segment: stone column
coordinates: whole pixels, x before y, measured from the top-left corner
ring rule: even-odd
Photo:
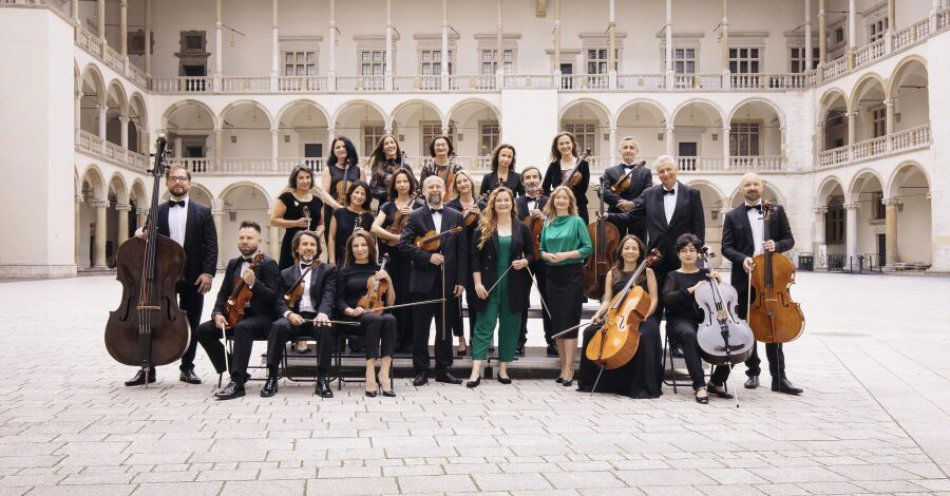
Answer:
[[[856,112],[847,112],[848,138],[848,152],[849,160],[853,159],[853,146],[855,143],[856,130],[855,123]]]
[[[721,130],[721,139],[723,159],[723,169],[731,169],[730,144],[729,135],[731,131],[731,127],[729,124],[725,124]]]
[[[386,16],[385,39],[385,55],[384,86],[386,91],[393,91],[393,35],[392,10],[392,0],[386,0]]]
[[[336,91],[336,81],[335,77],[336,73],[336,38],[337,30],[335,18],[335,0],[330,0],[330,22],[328,34],[329,58],[329,64],[327,76],[328,81],[327,82],[329,91]]]
[[[731,86],[729,60],[729,35],[728,4],[728,0],[722,0],[721,39],[720,37],[721,47],[721,69],[723,76],[723,86],[727,88]]]
[[[674,129],[671,124],[665,129],[666,149],[666,155],[674,155]]]
[[[672,17],[672,0],[666,0],[666,12],[665,35],[666,79],[666,85],[667,89],[672,89],[674,85],[674,78],[672,54],[673,54],[673,34],[672,30],[673,26]]]
[[[826,234],[825,217],[828,209],[827,206],[820,206],[814,209],[815,217],[814,224],[815,228],[814,237],[814,257],[816,267],[826,267],[826,260],[821,255],[822,248],[826,243]]]
[[[617,85],[616,54],[616,29],[615,6],[615,0],[609,0],[608,38],[608,89],[616,89]],[[613,146],[611,146],[611,156],[614,157],[616,153]],[[612,157],[611,163],[615,163]]]
[[[270,256],[275,259],[279,261],[280,255],[280,228],[273,226],[269,226],[268,230],[270,238]]]
[[[496,0],[496,88],[502,88],[504,84],[503,36],[502,7],[502,0]]]
[[[805,0],[805,13],[804,32],[805,34],[804,47],[806,55],[805,58],[805,66],[803,72],[807,72],[812,70],[812,53],[813,49],[812,42],[812,31],[811,8],[811,0]]]
[[[176,136],[174,139],[174,156],[177,160],[182,158],[182,140],[180,136]]]
[[[79,0],[71,0],[70,5],[70,15],[75,25],[79,25]]]
[[[103,40],[104,45],[106,42],[105,25],[106,27],[105,16],[106,11],[105,6],[105,0],[97,0],[97,12],[98,22],[97,27],[99,38]]]
[[[604,167],[611,166],[618,163],[617,152],[618,145],[617,142],[617,126],[611,126],[609,130],[609,148],[610,152],[609,159],[610,162]]]
[[[447,4],[448,0],[442,0],[442,19],[441,42],[441,56],[440,87],[443,91],[447,91],[449,88],[449,65],[450,59],[448,47],[449,46],[448,37],[449,26],[447,17],[448,15],[448,8]]]
[[[136,208],[137,226],[142,227],[144,226],[148,218],[149,211],[149,207],[139,207],[141,208]]]
[[[215,91],[219,91],[223,86],[221,79],[223,75],[223,0],[216,0],[215,38],[215,66],[213,76],[213,86]]]
[[[105,142],[106,138],[106,123],[107,113],[108,107],[102,103],[98,108],[98,137]]]
[[[903,206],[899,198],[894,197],[883,198],[882,202],[885,206],[885,265],[891,267],[899,261],[897,249],[897,217],[899,210]]]
[[[846,211],[846,253],[848,258],[845,262],[845,266],[851,266],[858,267],[857,250],[857,214],[860,204],[855,202],[843,205]]]
[[[92,203],[96,210],[95,234],[93,258],[93,268],[107,268],[106,257],[106,222],[106,210],[109,204],[107,201],[97,200]]]
[[[74,197],[74,258],[78,266],[79,264],[79,255],[83,246],[84,233],[81,222],[81,209],[83,201],[83,194],[76,194]]]
[[[123,148],[128,149],[128,125],[130,121],[130,118],[126,116],[121,116],[119,120],[120,122],[120,146]]]
[[[271,166],[274,171],[278,170],[278,146],[279,130],[274,127],[271,131]]]
[[[895,4],[896,0],[887,0],[887,28],[884,35],[885,51],[886,53],[890,53],[893,48],[893,34],[896,30],[896,19]]]
[[[819,67],[825,63],[826,59],[826,13],[825,6],[827,0],[818,0],[819,4],[818,17],[818,23],[819,59]]]
[[[561,84],[560,78],[561,74],[560,64],[561,54],[561,0],[555,0],[555,16],[554,39],[554,63],[553,74],[555,75],[556,83],[556,87],[560,88]]]
[[[151,21],[150,8],[151,0],[144,0],[144,14],[145,22],[144,33],[145,37],[144,42],[145,47],[144,52],[145,70],[146,74],[151,75]]]
[[[937,14],[941,9],[941,0],[932,0],[930,12],[930,32],[932,33],[936,32],[937,28]]]
[[[213,219],[216,229],[216,233],[219,252],[223,252],[223,249],[225,240],[223,239],[224,233],[223,224],[224,226],[224,216],[226,212],[223,208],[223,201],[218,199],[213,201],[212,211]],[[226,267],[227,257],[218,256],[217,269],[222,270]]]
[[[128,41],[127,37],[128,31],[128,24],[127,20],[128,12],[128,0],[120,0],[120,7],[120,54],[127,59],[128,55]]]
[[[211,159],[212,167],[220,169],[221,166],[220,161],[223,155],[223,129],[214,129],[214,152],[210,158]]]
[[[272,0],[272,52],[271,83],[271,91],[275,93],[278,89],[279,66],[280,62],[279,49],[279,37],[278,14],[278,0]]]
[[[83,95],[81,88],[75,92],[74,111],[74,119],[75,135],[77,136],[76,140],[78,143],[78,138],[79,132],[81,128],[81,102]]]
[[[856,44],[856,0],[849,0],[848,19],[848,45],[846,58],[849,71],[854,68],[854,59]]]
[[[893,97],[884,100],[883,102],[886,107],[886,134],[890,135],[894,133],[895,116],[895,103]]]
[[[116,209],[118,214],[117,231],[117,244],[116,249],[128,240],[129,223],[129,219],[131,208],[130,204],[117,204]]]

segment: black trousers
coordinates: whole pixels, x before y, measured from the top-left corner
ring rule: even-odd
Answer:
[[[296,337],[305,335],[313,337],[317,340],[318,366],[318,377],[325,377],[331,366],[332,355],[337,343],[337,332],[334,326],[316,326],[308,322],[300,326],[294,326],[285,318],[280,318],[271,324],[268,336],[267,366],[271,375],[276,375],[283,357],[287,342]],[[305,319],[312,319],[316,314],[302,314]]]
[[[467,334],[465,334],[465,319],[462,312],[461,298],[455,298],[455,317],[453,321],[452,334],[457,337],[468,337],[467,341],[471,341],[475,329],[477,313],[474,309],[473,299],[476,298],[474,289],[469,289],[466,285],[466,290],[464,298],[466,299],[466,305],[469,313],[468,317],[469,325],[469,329]]]
[[[765,348],[771,377],[775,380],[786,378],[785,369],[785,358],[782,345],[781,343],[766,343]],[[756,343],[749,358],[745,363],[747,368],[746,375],[752,377],[760,375],[761,371],[761,360],[757,351],[758,343]],[[748,289],[746,285],[742,288],[737,290],[739,297],[738,313],[740,318],[747,319],[747,307]]]
[[[671,343],[678,343],[683,349],[684,357],[694,390],[705,386],[705,375],[696,335],[698,326],[694,321],[675,319],[667,321],[666,330],[671,339]],[[715,369],[710,380],[712,384],[719,386],[724,384],[730,373],[729,367],[725,365],[719,365]]]
[[[230,369],[231,381],[242,384],[250,379],[247,370],[254,340],[267,340],[272,322],[272,315],[257,316],[249,313],[232,329],[227,329],[227,334],[233,337],[234,343]],[[220,328],[216,327],[212,319],[203,323],[198,327],[197,340],[201,344],[218,373],[226,372],[226,354]]]
[[[535,263],[530,266],[531,271],[534,275],[537,281],[537,288],[541,297],[542,307],[542,320],[546,343],[549,345],[555,344],[555,340],[551,337],[554,333],[554,328],[549,315],[550,310],[545,307],[548,300],[547,291],[547,281],[545,269],[540,263]],[[529,308],[525,308],[522,317],[522,323],[519,340],[519,344],[524,345],[527,339],[527,328],[528,312]]]
[[[643,221],[633,220],[608,220],[617,228],[620,233],[621,237],[630,234],[636,235],[639,239],[645,243],[647,240],[645,227]],[[615,212],[609,212],[612,213],[620,213],[620,209]]]
[[[414,373],[419,374],[427,373],[429,365],[428,343],[431,325],[434,318],[436,331],[434,350],[435,354],[435,366],[436,374],[445,371],[453,365],[452,334],[447,327],[443,330],[443,306],[440,302],[413,306],[413,358]],[[452,324],[452,319],[457,319],[456,299],[450,294],[445,303],[445,323],[448,328]],[[429,293],[412,293],[411,301],[419,301],[441,298],[441,283],[437,281],[434,288]]]
[[[367,313],[353,320],[360,323],[360,327],[347,327],[346,332],[351,334],[362,335],[366,359],[392,356],[395,344],[397,325],[397,320],[394,315],[385,313],[381,314]]]
[[[190,330],[190,341],[185,353],[181,356],[180,370],[186,370],[193,369],[197,346],[198,341],[197,337],[200,319],[203,309],[204,295],[198,293],[197,288],[194,284],[195,281],[183,280],[176,284],[176,292],[179,298],[179,307],[186,312]]]

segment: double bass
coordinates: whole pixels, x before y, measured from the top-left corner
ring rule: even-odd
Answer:
[[[789,288],[795,281],[795,267],[791,260],[779,253],[765,251],[761,254],[753,257],[754,267],[749,276],[749,300],[747,320],[757,340],[766,343],[785,343],[796,339],[803,333],[805,320],[800,305],[791,299]],[[763,239],[769,239],[769,226],[774,208],[769,201],[763,201]]]
[[[603,195],[600,195],[600,204],[597,219],[588,225],[588,232],[593,245],[593,252],[586,260],[584,270],[584,283],[585,295],[592,299],[599,299],[603,296],[605,288],[605,276],[613,265],[616,252],[620,239],[620,233],[616,226],[607,221],[605,206]],[[600,193],[599,186],[594,189]]]
[[[730,285],[722,285],[716,280],[711,278],[695,290],[694,299],[704,315],[697,328],[697,343],[703,359],[712,365],[733,364],[746,361],[751,355],[756,343],[755,339],[747,323],[738,317],[738,292]],[[714,255],[704,246],[700,251],[700,258],[703,263],[702,271],[708,274],[711,270],[710,258]]]
[[[168,364],[178,360],[185,353],[190,341],[190,330],[185,312],[179,308],[175,289],[176,283],[182,279],[185,266],[185,254],[182,246],[170,238],[159,234],[157,227],[161,179],[167,168],[165,161],[167,150],[165,137],[159,137],[156,142],[156,151],[152,170],[153,184],[150,209],[144,228],[146,234],[145,238],[132,237],[120,246],[116,255],[116,277],[123,286],[122,297],[118,309],[111,312],[105,330],[105,345],[108,352],[116,361],[125,365],[141,367],[145,375],[146,388],[154,367]]]
[[[635,271],[622,290],[613,296],[608,309],[603,318],[601,326],[588,343],[585,352],[586,356],[590,361],[604,369],[612,370],[624,366],[633,358],[638,348],[640,335],[639,326],[646,318],[651,305],[651,295],[636,284],[646,269],[661,260],[662,256],[658,249],[653,249]]]

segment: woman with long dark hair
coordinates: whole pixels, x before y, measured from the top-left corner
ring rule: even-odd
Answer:
[[[370,157],[370,168],[371,174],[370,185],[372,198],[377,200],[377,205],[381,206],[390,199],[388,195],[393,175],[398,169],[403,169],[413,174],[410,164],[404,156],[396,137],[391,134],[385,134],[380,139]]]
[[[590,180],[590,170],[589,165],[586,161],[579,158],[575,136],[571,132],[562,131],[555,136],[551,146],[550,157],[552,161],[548,167],[542,185],[543,193],[550,197],[553,190],[564,182],[569,174],[576,168],[575,174],[580,175],[579,183],[569,186],[575,198],[579,216],[583,219],[585,225],[589,223],[587,191]]]
[[[293,265],[294,257],[291,247],[291,241],[296,233],[305,230],[314,231],[320,236],[324,229],[323,209],[325,192],[314,184],[313,171],[306,166],[298,165],[292,171],[288,180],[288,187],[279,195],[270,219],[271,225],[286,229],[281,244],[279,264],[281,270]]]
[[[360,181],[350,184],[344,201],[345,207],[334,210],[330,221],[328,246],[329,262],[338,265],[343,263],[345,251],[345,242],[356,228],[361,228],[369,232],[373,222],[373,218],[366,208],[369,202],[369,186],[364,182]]]
[[[326,192],[324,216],[325,222],[329,223],[334,209],[344,208],[346,201],[345,196],[347,191],[354,182],[365,181],[365,176],[359,165],[358,152],[350,139],[344,136],[337,136],[331,141],[330,153],[326,162],[326,170],[321,179],[321,187]],[[327,229],[324,233],[325,241],[329,240],[329,232]]]
[[[515,171],[516,157],[516,152],[514,146],[507,144],[500,144],[493,151],[490,164],[491,172],[483,177],[480,188],[480,194],[484,194],[503,186],[509,188],[518,196],[523,195],[525,191],[521,181],[521,175]]]

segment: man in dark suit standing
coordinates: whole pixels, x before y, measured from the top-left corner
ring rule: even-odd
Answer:
[[[747,314],[749,273],[754,269],[753,258],[767,251],[780,253],[793,249],[794,239],[784,208],[773,204],[768,235],[764,231],[761,194],[764,187],[761,177],[751,172],[741,177],[740,188],[745,200],[743,205],[731,210],[725,217],[723,226],[722,247],[724,256],[732,262],[731,284],[735,287],[739,295],[739,317],[746,318]],[[785,376],[785,359],[781,343],[766,343],[765,347],[772,379],[772,390],[795,395],[801,394],[802,390],[791,383]],[[746,388],[753,389],[759,386],[760,362],[756,345],[751,356],[746,362],[748,379],[745,383]]]
[[[202,382],[194,372],[194,359],[197,345],[196,333],[203,308],[204,295],[210,290],[216,268],[218,251],[216,230],[210,208],[191,201],[188,195],[191,185],[191,173],[185,167],[173,166],[167,171],[166,184],[170,196],[169,201],[158,206],[157,221],[159,234],[169,237],[183,247],[186,257],[184,279],[177,283],[176,288],[180,308],[186,312],[191,333],[191,341],[181,359],[180,372],[180,381],[198,385]],[[126,387],[144,384],[146,374],[140,369],[133,378],[125,382]],[[151,373],[148,378],[150,383],[155,381],[155,374]],[[140,229],[136,236],[144,236],[144,231]]]
[[[254,340],[262,340],[267,338],[272,323],[275,319],[275,302],[281,272],[276,261],[265,255],[259,265],[252,267],[253,261],[258,253],[261,240],[261,226],[254,221],[242,221],[238,235],[238,245],[241,255],[229,261],[212,313],[212,320],[202,323],[197,329],[197,339],[207,353],[218,374],[230,370],[230,383],[215,395],[220,401],[245,396],[244,384],[250,379],[247,370]],[[252,297],[245,308],[243,317],[234,328],[227,331],[234,339],[233,357],[226,357],[225,348],[221,340],[222,336],[221,327],[227,327],[226,306],[239,280],[243,280],[252,293]],[[228,358],[231,365],[229,370],[225,362]]]
[[[277,315],[283,317],[272,323],[268,338],[267,366],[269,375],[260,393],[261,397],[271,397],[278,391],[279,368],[287,341],[301,335],[311,335],[317,339],[319,356],[318,365],[317,393],[324,398],[332,398],[333,394],[327,377],[337,336],[329,322],[334,303],[337,271],[335,264],[319,263],[321,247],[318,235],[311,231],[300,231],[292,239],[292,249],[296,263],[281,271],[277,297],[275,303]],[[283,298],[299,280],[302,287],[301,297],[291,308]]]
[[[400,251],[412,259],[410,290],[410,300],[416,302],[434,299],[445,299],[441,302],[413,306],[413,362],[415,374],[413,385],[420,386],[427,383],[429,362],[428,345],[430,327],[433,317],[436,322],[435,351],[435,381],[459,385],[462,380],[453,376],[449,370],[453,362],[452,351],[452,336],[446,328],[446,319],[456,314],[456,299],[464,293],[463,282],[468,269],[469,247],[466,237],[461,213],[443,205],[444,181],[437,176],[429,176],[422,182],[426,205],[412,211],[402,232],[398,245]],[[446,234],[441,237],[439,250],[430,252],[416,246],[415,239],[429,232],[441,233],[460,226],[459,233]]]
[[[653,182],[651,170],[645,165],[645,161],[637,161],[639,146],[634,138],[627,136],[621,141],[619,150],[621,155],[622,163],[606,169],[601,177],[601,193],[605,202],[609,205],[608,213],[630,212],[633,208],[633,201],[641,195],[643,191],[652,186]],[[646,230],[643,223],[634,218],[631,222],[618,224],[617,227],[622,236],[628,233],[634,234],[646,242]],[[615,194],[610,188],[629,177],[629,184],[627,188]]]
[[[531,166],[522,171],[521,179],[526,193],[516,198],[516,214],[519,219],[524,220],[529,217],[543,221],[544,217],[543,210],[549,198],[544,195],[541,189],[542,176],[539,168]],[[542,320],[547,346],[547,356],[558,356],[557,348],[553,338],[554,329],[548,311],[545,307],[546,298],[546,281],[545,262],[539,258],[529,265],[530,272],[535,276],[542,304]],[[520,356],[524,356],[524,347],[526,342],[528,311],[526,307],[522,316],[522,324],[516,354]]]

